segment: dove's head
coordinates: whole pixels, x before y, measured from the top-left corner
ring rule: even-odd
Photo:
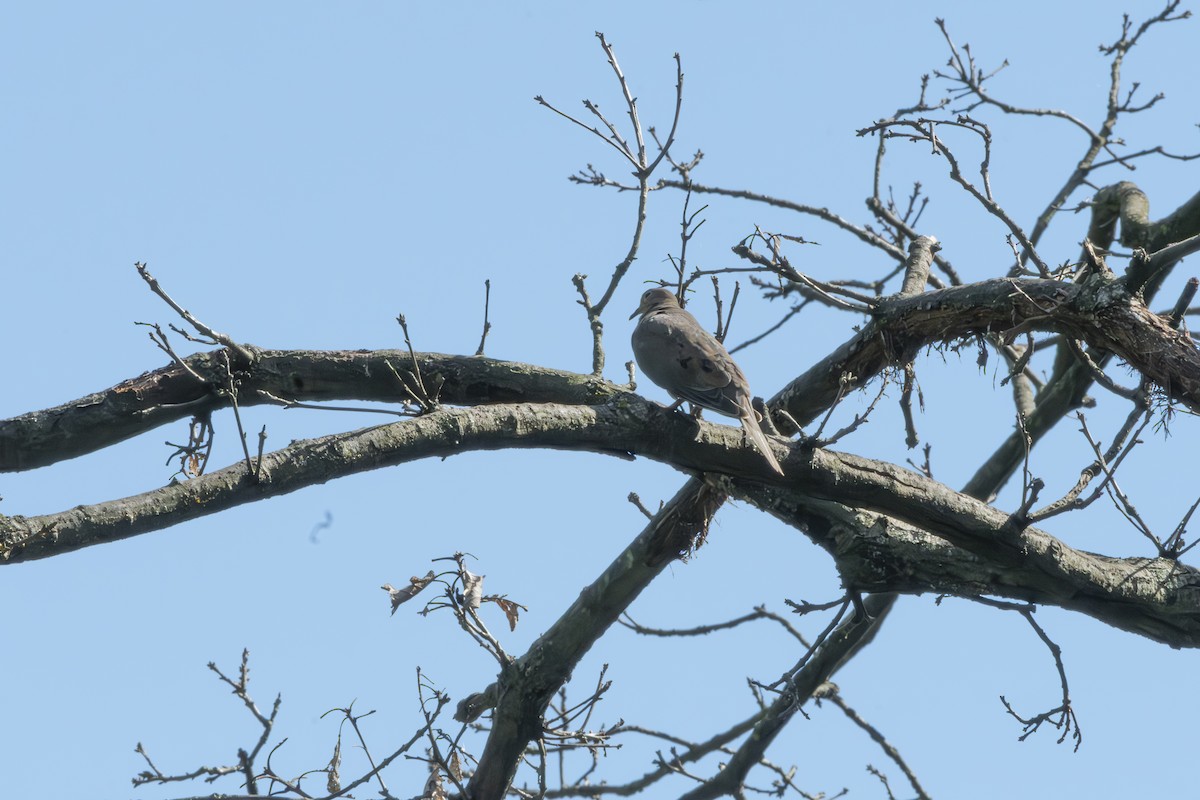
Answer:
[[[630,319],[653,312],[673,308],[681,308],[676,296],[670,289],[659,287],[650,289],[643,293],[637,310],[631,315]]]

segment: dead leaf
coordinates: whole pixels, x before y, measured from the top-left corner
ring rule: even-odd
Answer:
[[[424,792],[422,796],[423,800],[446,800],[446,794],[444,788],[440,769],[435,764],[431,769],[431,774],[425,785]]]
[[[506,615],[510,627],[510,631],[514,631],[518,620],[519,613],[518,609],[528,611],[527,608],[517,603],[502,597],[490,598],[503,610]]]
[[[486,576],[474,574],[464,568],[460,573],[463,580],[463,592],[464,602],[467,607],[473,610],[477,610],[480,606],[482,597],[482,590],[483,580]]]
[[[331,794],[335,794],[341,791],[340,779],[339,772],[341,760],[340,751],[340,734],[332,757],[327,767],[327,791]]]
[[[410,577],[410,585],[398,589],[388,584],[384,584],[381,588],[388,592],[392,607],[391,611],[393,615],[399,606],[413,597],[425,588],[435,578],[435,573],[431,570],[424,576],[419,578],[415,576]]]

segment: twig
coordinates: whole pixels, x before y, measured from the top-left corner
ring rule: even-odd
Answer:
[[[785,685],[793,689],[796,679],[805,665],[811,660],[825,642],[834,632],[850,607],[852,602],[850,593],[836,604],[837,611],[832,616],[828,624],[816,638],[797,662],[778,680],[770,684],[768,688],[775,689]]]
[[[437,575],[433,578],[444,586],[442,597],[429,600],[421,614],[426,615],[436,610],[448,608],[462,629],[482,648],[495,658],[502,668],[514,661],[478,615],[477,610],[484,600],[504,599],[502,595],[483,597],[482,588],[483,576],[471,573],[465,566],[465,559],[471,554],[458,552],[450,556],[432,559],[436,561],[455,561],[456,569]]]
[[[1031,524],[1068,511],[1084,508],[1092,503],[1102,494],[1109,479],[1106,477],[1087,498],[1079,499],[1083,491],[1095,477],[1103,472],[1101,460],[1097,459],[1083,469],[1077,482],[1062,498],[1029,515],[1028,519]],[[1104,453],[1103,460],[1118,465],[1139,441],[1139,434],[1151,421],[1149,406],[1144,397],[1139,397],[1136,404]],[[1142,422],[1135,433],[1134,428],[1140,418]]]
[[[1024,250],[1037,266],[1039,275],[1050,278],[1050,270],[1037,253],[1033,242],[1022,229],[993,198],[990,186],[990,157],[991,135],[988,126],[969,117],[961,115],[953,120],[937,120],[926,118],[914,120],[887,120],[856,131],[860,137],[874,132],[882,136],[902,136],[912,141],[930,142],[934,154],[944,157],[950,168],[950,177],[972,196],[990,213],[1001,221],[1021,244]],[[961,128],[973,132],[981,138],[984,148],[984,156],[979,167],[984,186],[983,192],[964,176],[956,156],[937,135],[936,129],[938,125]],[[909,128],[916,132],[911,134],[896,133],[893,128]]]
[[[1200,504],[1200,496],[1196,501],[1191,505],[1171,535],[1164,543],[1164,548],[1167,556],[1177,559],[1189,550],[1193,548],[1200,539],[1185,546],[1183,536],[1186,531],[1188,523]]]
[[[480,356],[484,355],[485,344],[487,336],[491,329],[491,324],[489,320],[490,296],[490,279],[485,279],[485,303],[483,327],[480,342],[475,355]]]
[[[717,327],[716,338],[723,343],[728,335],[737,301],[740,295],[740,284],[735,280],[733,294],[730,300],[728,312],[722,320],[722,316],[719,281],[716,276],[711,276],[714,290],[714,299],[716,306]]]
[[[540,95],[535,95],[534,100],[558,115],[594,134],[615,149],[636,168],[640,167],[637,160],[624,141],[610,125],[610,135],[605,135],[599,129],[580,120],[556,107],[547,101]],[[596,115],[600,116],[591,103],[585,100],[584,105]]]
[[[618,623],[640,635],[662,637],[666,638],[700,636],[719,631],[735,628],[749,622],[765,619],[777,622],[807,647],[808,643],[800,633],[784,618],[767,610],[761,606],[756,606],[752,612],[728,621],[680,629],[661,629],[644,626],[634,621],[627,612],[623,614]],[[832,606],[840,605],[844,600],[839,599]]]
[[[837,392],[826,413],[812,437],[813,440],[820,441],[821,434],[838,406],[845,396],[847,392],[853,385],[855,381],[855,376],[848,373],[844,373],[839,376],[839,383]]]
[[[659,155],[645,169],[647,176],[655,171],[659,164],[664,158],[670,159],[669,152],[672,145],[674,143],[682,108],[684,75],[682,68],[680,53],[676,52],[673,56],[677,68],[676,101],[671,127],[665,143],[658,144],[654,126],[648,128],[659,147]],[[682,174],[686,176],[686,169],[671,161],[672,165]],[[697,154],[697,162],[700,154]]]
[[[442,709],[451,699],[443,693],[438,693],[436,697],[437,705],[432,712],[426,714],[425,701],[422,697],[422,710],[425,720],[425,724],[416,730],[412,736],[403,744],[380,762],[368,772],[349,784],[342,787],[341,796],[350,796],[350,792],[371,780],[403,754],[408,758],[407,753],[418,741],[426,736],[428,730],[437,719]]]
[[[1127,271],[1126,287],[1129,292],[1135,294],[1142,292],[1145,286],[1185,257],[1200,250],[1200,233],[1170,244],[1149,255],[1140,249],[1135,251],[1135,256]]]
[[[1034,483],[1030,467],[1030,457],[1033,444],[1033,439],[1029,432],[1024,414],[1016,414],[1016,426],[1021,437],[1023,446],[1022,477],[1022,502],[1017,516],[1021,520],[1026,520],[1030,509],[1036,500],[1030,501],[1029,496]],[[1037,492],[1040,493],[1040,485]]]
[[[654,517],[654,513],[650,512],[642,502],[640,496],[634,492],[630,492],[627,498],[629,502],[635,506],[648,519],[652,520]]]
[[[593,356],[593,374],[601,374],[603,370],[603,353],[599,346],[601,327],[599,323],[600,316],[614,295],[618,285],[636,258],[646,221],[650,176],[667,155],[674,139],[682,104],[683,74],[679,55],[675,55],[677,73],[675,113],[671,131],[658,156],[651,162],[647,160],[645,139],[639,117],[636,100],[620,67],[612,47],[602,33],[596,31],[596,36],[616,77],[624,99],[637,146],[636,154],[626,140],[620,136],[613,124],[603,117],[596,105],[585,100],[585,107],[602,121],[609,131],[607,135],[552,106],[539,95],[534,99],[539,103],[598,136],[616,149],[634,166],[639,197],[635,226],[629,250],[623,260],[617,264],[605,292],[594,305],[585,304],[594,339]],[[620,185],[609,181],[589,166],[593,174],[577,179],[580,183],[591,183],[595,185]],[[576,276],[576,287],[580,279],[587,276]]]
[[[836,689],[822,694],[817,702],[828,701],[839,708],[854,724],[867,733],[870,738],[879,745],[884,752],[897,766],[903,773],[916,793],[916,797],[925,800],[929,800],[929,796],[924,790],[912,769],[908,766],[897,749],[889,743],[879,730],[870,724],[848,705]]]
[[[134,750],[145,759],[150,770],[139,773],[133,780],[133,785],[138,786],[149,783],[164,783],[185,781],[204,776],[208,783],[220,777],[240,772],[244,776],[248,793],[258,794],[254,763],[272,733],[282,701],[281,695],[277,695],[269,716],[262,713],[248,693],[249,671],[248,664],[249,650],[244,648],[237,680],[229,679],[212,661],[206,666],[217,675],[219,680],[232,688],[234,695],[238,697],[263,729],[254,747],[249,751],[240,747],[237,752],[237,764],[219,767],[202,767],[187,773],[166,776],[152,761],[140,741]],[[282,740],[275,749],[282,745]]]
[[[189,364],[174,351],[160,325],[156,323],[135,322],[134,325],[149,327],[154,329],[147,334],[153,343],[160,349],[167,353],[175,363],[201,383],[207,382]]]
[[[1174,307],[1167,317],[1168,324],[1173,328],[1178,329],[1188,308],[1200,287],[1200,279],[1193,277],[1188,279]]]
[[[810,298],[806,298],[798,304],[794,306],[785,313],[782,318],[761,333],[748,339],[729,349],[730,354],[736,353],[741,350],[758,343],[779,329],[794,316],[801,312],[808,303],[812,302]]]
[[[866,297],[833,285],[819,282],[793,269],[785,262],[773,261],[754,251],[741,242],[731,249],[736,255],[757,264],[788,279],[804,285],[825,303],[834,307],[865,314],[870,313],[875,303],[873,298]],[[862,305],[857,305],[834,296],[839,294],[852,297]]]
[[[1118,396],[1131,400],[1135,398],[1138,390],[1121,386],[1111,379],[1080,345],[1079,341],[1067,335],[1063,341],[1070,352],[1087,370],[1094,381]]]
[[[828,415],[822,425],[808,443],[809,446],[827,448],[853,433],[860,427],[868,422],[871,414],[877,405],[884,396],[890,381],[890,374],[884,373],[878,393],[868,406],[866,410],[861,413],[856,413],[851,423],[843,427],[827,438],[820,438],[820,433],[824,426],[824,422],[828,420]]]
[[[899,261],[903,261],[905,255],[904,251],[869,229],[853,224],[826,208],[807,205],[747,190],[733,189],[704,185],[689,181],[659,180],[655,188],[673,188],[749,200],[814,216],[850,233],[869,245],[884,251]]]
[[[222,350],[220,353],[227,378],[227,386],[223,391],[230,399],[230,404],[233,411],[238,432],[243,451],[248,474],[254,473],[255,469],[249,451],[247,437],[240,415],[237,384],[233,374],[231,363],[228,354],[228,350]]]
[[[257,454],[255,462],[255,469],[254,478],[255,482],[261,481],[261,474],[263,462],[263,455],[265,443],[267,439],[266,427],[265,423],[260,430],[258,437],[258,443]]]
[[[1160,556],[1166,555],[1163,544],[1141,517],[1127,496],[1119,487],[1115,479],[1115,471],[1121,461],[1138,441],[1135,437],[1131,442],[1130,447],[1123,452],[1112,466],[1108,464],[1096,441],[1092,437],[1086,425],[1086,419],[1082,413],[1076,412],[1081,425],[1081,430],[1096,456],[1096,460],[1106,477],[1103,487],[1108,493],[1118,511],[1144,536],[1154,544]]]
[[[452,781],[461,796],[466,796],[466,789],[462,782],[462,775],[453,770],[446,757],[442,755],[438,742],[440,731],[435,734],[434,722],[437,715],[448,701],[449,697],[429,684],[418,666],[416,674],[418,694],[422,714],[425,721],[424,729],[434,761]],[[432,713],[428,707],[429,701],[424,694],[426,689],[432,691],[436,705]],[[457,744],[453,743],[451,747],[451,758],[455,755]],[[384,787],[383,793],[385,797],[391,797]]]
[[[589,322],[589,326],[592,336],[592,375],[597,376],[602,375],[605,364],[605,355],[603,347],[603,324],[600,317],[600,310],[593,306],[585,286],[586,274],[576,273],[572,278],[572,282],[581,298],[578,302],[583,306]]]
[[[915,463],[911,458],[906,459],[907,463],[932,480],[934,477],[931,464],[931,454],[932,444],[926,443],[923,448],[924,459],[921,464]]]
[[[1015,611],[1023,616],[1052,655],[1060,681],[1061,693],[1061,702],[1060,706],[1027,719],[1017,714],[1003,694],[1000,699],[1007,712],[1024,726],[1024,733],[1019,737],[1019,741],[1024,741],[1039,729],[1043,723],[1049,722],[1062,731],[1057,741],[1061,745],[1070,735],[1074,742],[1074,750],[1077,751],[1082,743],[1082,733],[1070,699],[1068,682],[1062,658],[1061,648],[1052,640],[1034,618],[1035,606],[997,602],[986,598],[972,598],[984,604],[1005,610]]]
[[[136,262],[135,267],[152,291],[167,303],[181,317],[203,335],[208,337],[214,342],[221,344],[237,353],[242,360],[248,363],[254,363],[255,357],[251,350],[235,342],[228,336],[214,330],[201,322],[169,296],[154,277],[149,273],[147,264],[140,262]]]
[[[410,411],[397,411],[390,409],[363,407],[336,406],[324,404],[310,403],[282,398],[264,389],[256,389],[256,395],[279,405],[285,409],[291,409],[296,408],[301,409],[358,413],[377,413],[391,416],[406,417],[415,415]]]
[[[1032,333],[1026,331],[1026,345],[1020,351],[1016,358],[1011,360],[1009,372],[1000,382],[1002,386],[1023,376],[1036,349]],[[1016,345],[1006,345],[1002,342],[998,342],[997,347],[1005,356],[1009,355]]]
[[[938,18],[935,23],[941,32],[951,52],[951,57],[948,65],[955,71],[952,75],[935,70],[934,76],[962,85],[960,89],[955,90],[959,97],[973,95],[978,99],[973,103],[961,109],[957,113],[968,113],[977,107],[986,104],[995,106],[1005,113],[1016,115],[1049,116],[1066,120],[1081,129],[1092,139],[1096,139],[1100,136],[1080,119],[1064,111],[1053,109],[1021,108],[993,98],[984,89],[985,82],[1009,65],[1007,60],[990,73],[985,74],[976,65],[969,46],[963,51],[956,46],[948,31],[944,19]]]
[[[1069,196],[1086,183],[1090,173],[1104,165],[1122,160],[1115,156],[1113,161],[1097,163],[1096,158],[1103,151],[1111,152],[1110,145],[1119,115],[1126,110],[1119,99],[1121,68],[1124,56],[1152,24],[1186,18],[1190,12],[1171,17],[1179,0],[1171,0],[1163,12],[1143,24],[1131,39],[1128,34],[1131,27],[1128,15],[1124,20],[1121,39],[1115,45],[1100,48],[1102,53],[1113,56],[1111,64],[1106,116],[1099,128],[1094,130],[1074,116],[1060,110],[1020,108],[994,99],[983,90],[983,84],[999,70],[986,74],[976,66],[968,47],[964,47],[966,59],[950,38],[942,19],[936,21],[951,50],[950,66],[955,70],[956,75],[934,74],[962,85],[959,96],[974,95],[979,101],[999,108],[1004,113],[1056,117],[1066,120],[1083,131],[1087,138],[1087,147],[1069,176],[1038,217],[1028,240],[1036,246],[1059,210],[1063,208]],[[1010,275],[1018,274],[1022,268],[1022,260],[1018,259]],[[977,103],[965,107],[965,111],[973,110]],[[1005,61],[1000,68],[1008,65]]]
[[[617,79],[626,103],[628,112],[638,145],[637,160],[637,166],[646,168],[646,152],[645,143],[638,115],[636,100],[630,90],[627,82],[618,62],[614,51],[602,32],[597,31],[595,35],[599,42]]]
[[[400,313],[396,319],[402,330],[412,365],[412,370],[405,373],[400,372],[388,361],[384,361],[389,369],[401,384],[409,398],[415,403],[422,414],[431,413],[437,409],[441,387],[441,383],[431,392],[425,385],[421,372],[420,365],[411,341],[405,316]]]
[[[905,424],[906,438],[906,445],[910,450],[919,444],[919,438],[915,426],[912,408],[912,396],[914,385],[917,385],[918,396],[922,407],[924,406],[922,394],[917,383],[914,362],[909,361],[903,365],[904,378],[900,398],[900,405]]]
[[[175,474],[191,478],[203,475],[212,452],[215,437],[210,414],[206,413],[192,418],[189,424],[189,433],[188,442],[183,445],[177,445],[168,441],[166,444],[177,449],[165,461],[169,464],[174,458],[179,457],[180,466]]]

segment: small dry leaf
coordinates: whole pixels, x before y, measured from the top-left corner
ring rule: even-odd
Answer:
[[[415,576],[410,577],[410,585],[398,589],[388,584],[384,584],[381,588],[388,592],[391,602],[391,611],[393,615],[399,606],[413,597],[425,588],[435,578],[435,573],[431,570],[424,576],[419,578]]]
[[[461,569],[461,575],[463,579],[463,590],[464,602],[467,607],[473,610],[477,610],[480,606],[482,598],[483,575],[476,575],[465,569]]]
[[[463,774],[459,758],[457,754],[457,750],[453,750],[448,763],[449,771],[452,777],[457,781],[461,781],[463,778]]]
[[[341,791],[339,771],[341,761],[340,752],[340,735],[335,745],[335,749],[327,768],[327,791],[331,794],[335,794]]]
[[[510,627],[510,631],[514,631],[519,618],[519,610],[528,610],[527,608],[519,604],[504,598],[496,597],[498,598],[491,598],[505,613]]]
[[[425,785],[422,800],[446,800],[446,795],[442,780],[442,776],[440,771],[436,765],[432,767],[430,776]]]

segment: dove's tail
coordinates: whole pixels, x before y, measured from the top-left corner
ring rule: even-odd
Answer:
[[[755,446],[763,455],[773,470],[781,475],[785,474],[772,452],[768,442],[757,421],[757,415],[747,401],[740,419],[743,428]]]

